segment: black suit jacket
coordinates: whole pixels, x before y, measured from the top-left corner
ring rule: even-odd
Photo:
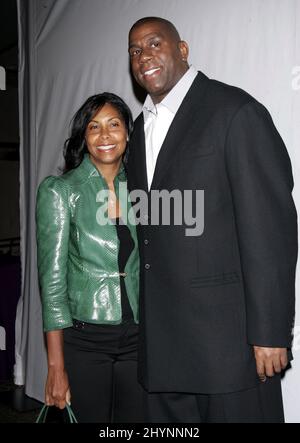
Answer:
[[[297,218],[292,196],[293,181],[289,156],[267,110],[246,92],[207,78],[199,72],[173,121],[159,154],[151,190],[205,190],[205,223],[203,235],[196,237],[186,237],[185,232],[186,226],[138,226],[141,256],[140,347],[139,380],[151,392],[227,393],[249,388],[258,383],[253,346],[290,347],[294,315],[294,288],[297,253]],[[137,118],[131,142],[128,169],[129,188],[147,190],[144,126],[143,114]]]

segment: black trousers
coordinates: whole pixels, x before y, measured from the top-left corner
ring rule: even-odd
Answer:
[[[152,423],[284,423],[284,415],[283,408],[280,375],[273,378],[268,378],[266,382],[258,384],[255,388],[244,391],[227,394],[217,395],[188,394],[176,393],[161,393],[149,394],[145,397],[147,406],[146,413],[146,421]]]
[[[126,322],[120,325],[93,325],[74,320],[73,327],[64,330],[64,345],[65,365],[69,379],[71,394],[71,405],[78,422],[106,423],[115,422],[144,422],[143,403],[144,392],[137,380],[137,352],[138,326],[132,322]]]

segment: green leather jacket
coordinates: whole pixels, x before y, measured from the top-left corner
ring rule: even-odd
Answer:
[[[99,192],[108,189],[106,182],[86,154],[80,166],[58,177],[48,177],[39,185],[36,211],[38,258],[38,268],[42,302],[44,330],[48,331],[66,328],[72,326],[72,318],[91,323],[104,324],[120,324],[122,320],[120,282],[120,278],[124,278],[129,302],[133,312],[135,322],[138,323],[139,267],[138,245],[135,225],[127,221],[135,246],[125,267],[125,277],[120,277],[118,265],[119,242],[115,225],[111,222],[105,225],[99,225],[99,217],[103,212],[104,205],[100,203]],[[120,204],[122,214],[128,214],[131,207],[128,196],[125,172],[122,166],[115,180],[115,188]],[[125,192],[118,193],[120,183]]]

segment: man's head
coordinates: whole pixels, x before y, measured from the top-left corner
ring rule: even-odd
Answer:
[[[189,51],[187,43],[181,40],[177,30],[172,23],[164,19],[156,17],[147,17],[139,20],[133,25],[129,33],[129,53],[131,62],[131,66],[134,77],[138,84],[144,88],[150,95],[154,103],[160,103],[164,98],[176,84],[189,68],[187,60]]]

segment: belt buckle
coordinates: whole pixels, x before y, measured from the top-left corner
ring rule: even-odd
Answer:
[[[81,330],[84,329],[85,325],[85,323],[75,319],[73,321],[73,326],[77,329]]]

